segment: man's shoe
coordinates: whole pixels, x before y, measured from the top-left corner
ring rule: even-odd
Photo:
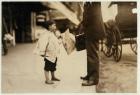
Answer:
[[[83,77],[81,76],[80,78],[84,80],[88,80],[88,77],[87,76]]]
[[[54,82],[50,80],[46,80],[45,83],[48,84],[54,84]]]
[[[86,82],[82,83],[82,86],[89,86],[96,85],[98,84],[93,81],[91,81],[87,80]]]
[[[61,80],[57,78],[53,78],[50,80],[55,81],[59,81]]]

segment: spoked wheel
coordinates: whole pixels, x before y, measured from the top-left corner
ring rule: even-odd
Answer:
[[[105,25],[106,32],[106,36],[103,41],[103,46],[102,50],[105,56],[110,57],[113,55],[112,46],[113,48],[114,39],[112,29],[113,25],[114,27],[115,22],[112,20],[107,21],[104,25]]]
[[[137,38],[130,38],[130,46],[133,52],[137,55]]]
[[[108,37],[104,39],[103,42],[103,52],[105,56],[110,57],[111,57],[113,53],[112,48],[112,46],[109,42],[110,39]]]
[[[119,29],[116,25],[113,30],[114,44],[112,49],[113,51],[113,55],[114,59],[116,62],[120,61],[122,54],[122,49],[121,36]]]

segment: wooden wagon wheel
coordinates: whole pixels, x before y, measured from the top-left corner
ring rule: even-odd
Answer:
[[[121,36],[119,29],[117,26],[114,26],[113,31],[114,40],[114,44],[112,50],[113,48],[113,56],[116,62],[120,61],[122,54],[122,49]]]
[[[110,57],[113,55],[112,47],[113,45],[113,41],[114,43],[113,39],[114,39],[112,35],[113,35],[112,32],[112,27],[114,23],[114,21],[112,20],[110,20],[105,23],[103,24],[105,25],[106,37],[103,39],[102,44],[102,52],[103,52],[105,56]]]
[[[130,46],[133,52],[137,55],[137,38],[130,38]]]
[[[113,50],[112,52],[112,47],[113,43],[111,46],[110,42],[109,44],[110,38],[108,35],[103,41],[103,52],[105,56],[110,57],[111,57],[113,53],[112,54]]]

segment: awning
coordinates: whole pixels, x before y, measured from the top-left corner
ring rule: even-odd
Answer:
[[[70,21],[76,25],[79,25],[80,21],[78,19],[76,14],[70,10],[63,4],[60,2],[42,2],[43,5],[53,9],[56,9],[57,10],[67,17]]]

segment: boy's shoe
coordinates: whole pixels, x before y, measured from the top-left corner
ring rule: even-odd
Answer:
[[[46,80],[45,83],[48,84],[54,84],[54,82],[50,80]]]
[[[50,80],[55,81],[59,81],[61,80],[57,78],[53,78]]]

